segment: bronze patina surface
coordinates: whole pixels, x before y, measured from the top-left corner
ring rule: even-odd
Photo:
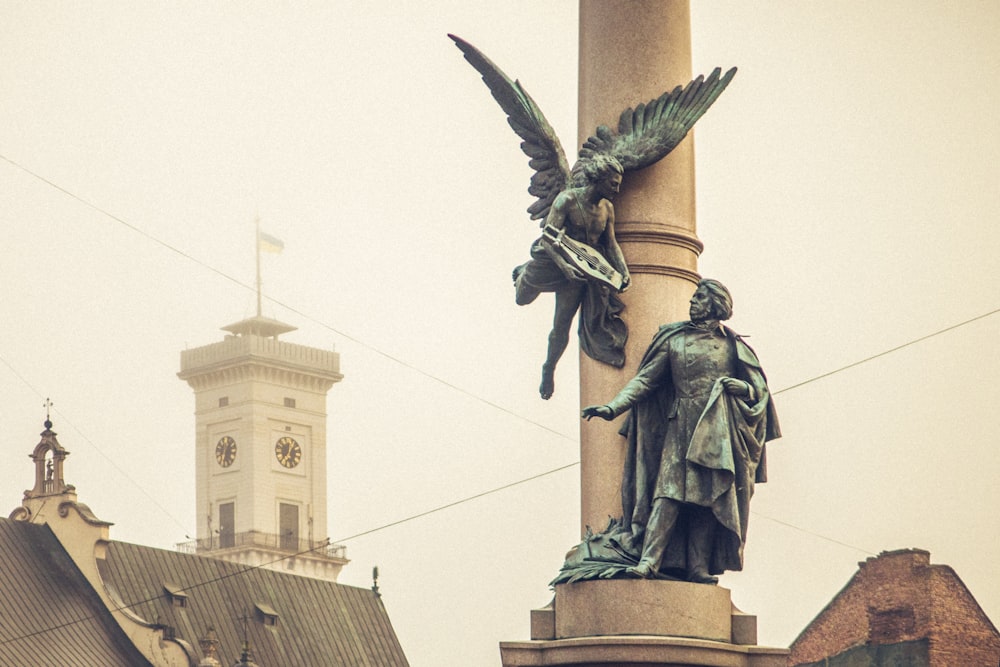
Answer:
[[[628,415],[620,433],[625,438],[626,454],[622,481],[622,519],[613,520],[601,535],[588,534],[583,543],[572,550],[554,583],[621,576],[645,578],[671,577],[698,583],[717,583],[717,573],[742,569],[750,501],[755,484],[766,481],[764,442],[781,437],[777,417],[763,370],[755,353],[737,334],[721,323],[732,315],[732,300],[728,290],[718,281],[703,279],[690,300],[690,320],[662,326],[649,347],[635,375],[607,404],[584,407],[582,417],[611,420],[627,411]]]
[[[521,306],[533,302],[543,291],[555,293],[555,313],[538,393],[546,400],[554,393],[554,370],[567,345],[573,317],[580,311],[579,333],[581,348],[590,358],[621,368],[624,364],[627,327],[621,316],[624,305],[617,295],[629,287],[631,276],[615,236],[614,196],[618,193],[624,175],[660,161],[677,146],[735,76],[735,67],[722,75],[718,67],[706,78],[701,76],[649,102],[621,112],[617,132],[601,124],[579,150],[579,158],[571,169],[558,138],[529,94],[477,49],[455,35],[449,35],[480,75],[505,113],[534,171],[528,191],[536,200],[528,209],[531,219],[542,220],[543,235],[531,245],[529,261],[514,268],[515,301]]]

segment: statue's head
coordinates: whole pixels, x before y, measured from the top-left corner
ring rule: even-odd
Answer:
[[[624,170],[620,162],[612,156],[602,154],[598,154],[583,162],[582,169],[583,177],[589,185],[594,186],[601,197],[611,200],[619,193]]]
[[[695,293],[691,300],[691,319],[696,321],[701,320],[716,319],[721,321],[729,319],[733,312],[733,304],[732,297],[728,289],[721,282],[711,279],[701,279],[698,284]],[[707,312],[704,311],[707,305]]]
[[[597,183],[606,179],[613,174],[623,175],[624,170],[621,164],[615,157],[601,153],[598,153],[589,159],[583,162],[582,169],[586,180],[591,183]]]

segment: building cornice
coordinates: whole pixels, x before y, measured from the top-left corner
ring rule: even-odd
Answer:
[[[339,353],[252,335],[248,336],[228,336],[220,342],[181,352],[181,370],[177,375],[196,391],[246,381],[258,381],[278,383],[309,391],[325,392],[344,377],[339,371]]]

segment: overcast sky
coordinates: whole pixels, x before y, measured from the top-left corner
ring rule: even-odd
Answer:
[[[29,461],[51,396],[56,432],[68,451],[67,479],[118,539],[169,548],[195,531],[193,393],[176,375],[180,350],[221,340],[220,328],[254,313],[253,219],[286,244],[283,254],[264,256],[265,314],[299,327],[284,340],[340,351],[344,380],[329,393],[329,533],[348,547],[342,583],[369,587],[371,566],[379,564],[385,604],[413,667],[499,665],[498,641],[529,638],[528,612],[549,602],[548,583],[579,536],[578,419],[575,343],[559,368],[557,395],[546,403],[536,393],[552,301],[515,307],[509,270],[524,259],[538,228],[526,215],[530,170],[500,109],[445,33],[462,35],[525,85],[571,151],[575,130],[577,10],[575,2],[267,2],[77,3],[0,1],[0,228],[7,248],[0,266],[0,512],[14,510],[34,478]],[[741,610],[759,615],[760,643],[786,646],[849,579],[859,561],[888,549],[919,547],[954,568],[994,621],[1000,620],[1000,584],[995,555],[1000,495],[995,389],[999,375],[1000,132],[1000,4],[964,2],[699,2],[691,9],[695,73],[738,65],[737,78],[696,127],[698,234],[705,244],[699,271],[727,283],[735,298],[734,329],[751,337],[776,394],[784,435],[769,451],[769,480],[754,496],[745,571],[721,578]],[[375,532],[366,532],[539,474],[534,480]]]

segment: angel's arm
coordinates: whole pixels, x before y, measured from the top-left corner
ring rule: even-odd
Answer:
[[[623,278],[623,283],[620,291],[625,291],[631,283],[630,273],[623,254],[616,238],[615,231],[615,215],[614,208],[610,201],[605,201],[608,211],[607,223],[604,233],[604,246],[606,250],[606,258],[610,264],[622,274]]]
[[[563,229],[566,225],[568,214],[569,205],[573,202],[567,190],[557,194],[548,213],[545,218],[544,226],[549,226],[558,230]]]
[[[565,228],[570,207],[576,204],[569,193],[564,191],[558,194],[554,200],[544,221],[544,226],[560,230]],[[583,273],[564,259],[560,253],[552,246],[552,243],[544,234],[541,239],[541,244],[546,253],[569,280],[576,281],[587,280]]]

